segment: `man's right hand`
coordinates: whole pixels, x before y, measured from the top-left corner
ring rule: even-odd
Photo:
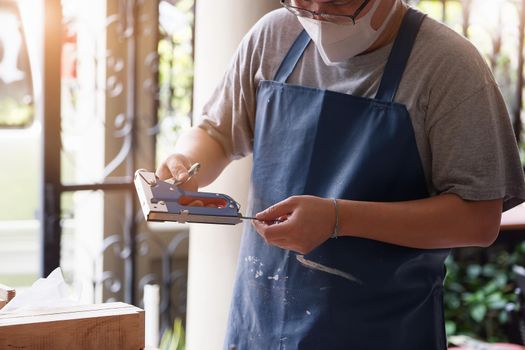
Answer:
[[[173,178],[175,182],[181,182],[180,187],[185,190],[194,192],[198,191],[198,182],[195,177],[199,175],[193,177],[188,180],[189,176],[188,171],[192,165],[191,161],[184,155],[179,153],[175,153],[166,158],[161,164],[156,171],[156,175],[160,180],[165,180]]]
[[[213,182],[227,165],[230,162],[221,145],[202,129],[194,126],[180,135],[179,139],[175,147],[175,152],[163,161],[156,171],[156,175],[162,180],[173,178],[176,182],[188,179],[188,171],[193,163],[201,163],[201,167],[198,174],[194,176],[187,182],[178,186],[187,191],[197,192],[199,188],[206,186]]]

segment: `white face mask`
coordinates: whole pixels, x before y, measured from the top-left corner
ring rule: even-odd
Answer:
[[[372,18],[382,0],[376,0],[372,9],[364,16],[356,20],[355,24],[344,25],[340,24],[336,24],[298,16],[298,19],[315,44],[324,62],[328,65],[333,65],[347,60],[367,50],[378,38],[385,28],[394,12],[397,7],[397,0],[393,6],[382,25],[378,30],[374,30],[371,25]]]

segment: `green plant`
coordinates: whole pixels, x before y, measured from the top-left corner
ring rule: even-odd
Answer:
[[[158,78],[159,87],[158,94],[159,102],[157,111],[159,126],[156,145],[156,160],[158,164],[173,152],[173,148],[182,131],[190,127],[193,104],[193,80],[194,76],[193,43],[194,13],[195,0],[179,0],[177,1],[162,1],[166,6],[159,8],[162,12],[160,18],[167,17],[165,21],[160,21],[159,31],[161,35],[158,45]]]
[[[444,286],[445,290],[444,297],[446,326],[447,336],[458,335],[466,335],[492,342],[500,341],[510,341],[509,332],[511,317],[520,307],[514,279],[513,266],[523,264],[525,260],[525,243],[520,243],[511,251],[503,247],[494,246],[485,250],[473,248],[465,248],[456,250],[446,261],[447,273]]]
[[[182,323],[181,319],[177,318],[174,322],[173,329],[168,328],[163,334],[160,344],[159,349],[162,350],[185,350],[185,332]]]

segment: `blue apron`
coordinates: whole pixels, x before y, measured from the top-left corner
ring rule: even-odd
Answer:
[[[446,350],[443,314],[442,293],[444,261],[450,250],[428,250],[414,249],[362,238],[344,237],[329,240],[305,256],[266,244],[251,225],[247,225],[242,241],[225,348],[241,350],[308,349],[363,349]],[[310,195],[362,201],[386,202],[416,200],[429,196],[409,114],[405,106],[393,101],[424,15],[410,8],[404,19],[384,71],[376,97],[372,99],[285,83],[311,40],[303,30],[276,72],[275,81],[261,81],[258,90],[250,202],[254,213],[293,195]]]

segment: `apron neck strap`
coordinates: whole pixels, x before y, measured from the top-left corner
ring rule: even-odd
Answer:
[[[393,102],[399,86],[415,41],[421,25],[426,15],[412,8],[408,8],[403,20],[389,56],[378,91],[375,98],[387,102]]]
[[[289,76],[290,76],[310,41],[310,38],[307,33],[303,30],[292,46],[288,52],[286,57],[282,62],[274,77],[274,81],[282,83],[285,83]]]
[[[378,91],[375,98],[384,101],[393,102],[407,63],[409,57],[421,25],[426,15],[409,7],[403,19],[403,20],[389,56]],[[304,29],[298,37],[292,46],[275,74],[274,81],[284,83],[292,73],[297,64],[311,40]]]

